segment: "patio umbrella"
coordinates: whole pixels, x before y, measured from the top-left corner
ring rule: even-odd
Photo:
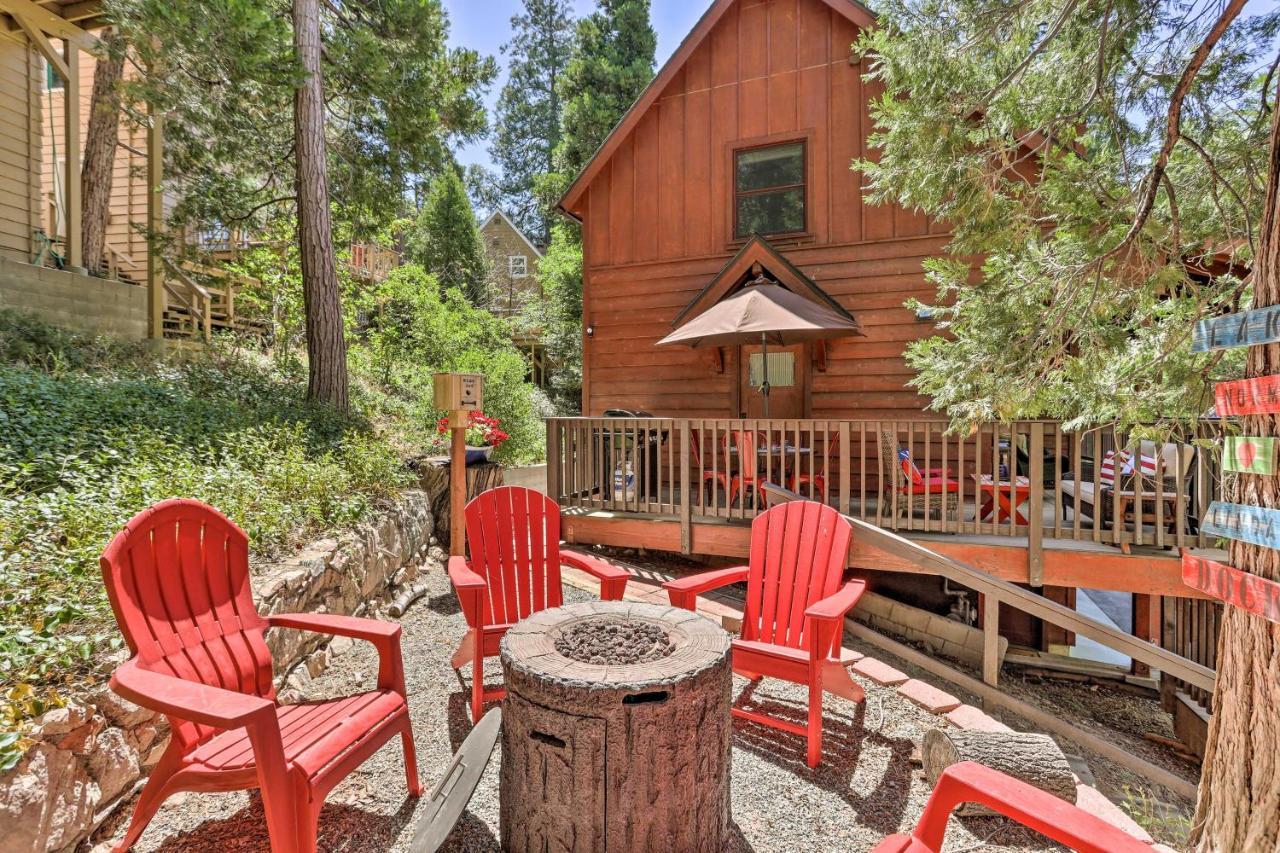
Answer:
[[[731,296],[722,300],[659,341],[657,345],[680,344],[691,347],[749,344],[761,343],[765,374],[761,386],[765,417],[769,416],[769,394],[767,345],[786,346],[821,339],[865,335],[857,321],[830,308],[789,290],[760,275]]]

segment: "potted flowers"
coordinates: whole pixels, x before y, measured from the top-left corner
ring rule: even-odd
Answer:
[[[508,433],[501,429],[501,420],[489,417],[481,412],[470,412],[469,425],[465,434],[466,448],[466,464],[471,465],[488,460],[494,450],[509,438]],[[442,435],[447,435],[449,431],[448,417],[441,417],[437,423],[437,431]]]

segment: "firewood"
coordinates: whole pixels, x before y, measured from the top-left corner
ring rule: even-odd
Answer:
[[[930,782],[936,784],[945,767],[963,761],[974,761],[1005,773],[1072,803],[1076,801],[1076,788],[1074,775],[1064,753],[1050,736],[1036,733],[969,731],[947,731],[932,729],[925,733],[921,746],[923,767]],[[985,807],[969,804],[959,807],[956,813],[962,816],[991,815],[991,811]]]

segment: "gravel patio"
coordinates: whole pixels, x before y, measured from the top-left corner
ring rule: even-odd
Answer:
[[[860,707],[827,695],[823,765],[812,770],[805,766],[803,740],[739,720],[733,722],[732,812],[735,829],[731,851],[865,851],[889,834],[915,825],[930,789],[913,754],[925,730],[945,724],[942,719],[907,700],[894,688],[881,686],[855,672],[854,677],[867,689],[868,701]],[[429,789],[469,730],[467,685],[449,667],[448,658],[464,632],[464,622],[444,571],[434,567],[423,574],[428,590],[402,619],[405,666],[420,766]],[[319,849],[352,853],[408,850],[420,808],[406,796],[399,744],[395,741],[350,775],[328,798],[320,822]],[[135,849],[141,853],[220,850],[235,853],[268,849],[265,827],[256,794],[179,794],[166,802]],[[469,807],[443,849],[451,851],[498,851],[498,748]],[[999,818],[952,819],[947,838],[947,851],[1061,849]],[[339,640],[332,665],[305,688],[309,698],[337,696],[372,687],[377,671],[377,656],[369,645]],[[804,689],[768,680],[739,700],[780,715],[803,719]],[[123,834],[124,822],[118,817],[96,838],[95,853]],[[566,584],[566,602],[590,600],[590,593]],[[846,645],[869,654],[873,651],[846,640]],[[735,676],[736,692],[747,684]]]

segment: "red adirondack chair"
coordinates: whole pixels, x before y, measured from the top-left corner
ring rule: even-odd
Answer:
[[[484,702],[503,698],[505,689],[484,690],[483,658],[498,655],[501,638],[512,625],[536,612],[562,605],[561,564],[579,568],[601,581],[601,600],[621,600],[630,572],[589,555],[560,549],[560,514],[558,505],[547,496],[532,489],[510,486],[485,491],[469,502],[465,509],[465,527],[471,558],[450,557],[448,571],[469,628],[451,661],[455,671],[472,662],[472,687],[471,710],[473,720],[479,720]]]
[[[888,837],[875,848],[873,853],[937,853],[941,851],[949,815],[961,803],[976,803],[986,806],[1072,849],[1086,853],[1150,853],[1151,847],[1120,829],[1048,793],[1003,773],[974,762],[960,762],[945,769],[931,795],[917,826],[910,835],[899,834]]]
[[[109,598],[132,657],[112,674],[110,685],[121,696],[169,717],[171,740],[141,793],[129,829],[115,851],[126,851],[135,843],[163,801],[175,792],[260,789],[273,852],[315,852],[318,817],[326,795],[338,782],[398,733],[402,739],[409,793],[416,797],[421,793],[404,684],[398,624],[329,614],[258,614],[249,587],[247,535],[217,510],[193,500],[166,500],[136,515],[108,546],[99,560]],[[290,628],[369,640],[381,656],[377,689],[338,700],[282,706],[275,701],[271,657],[263,637],[270,627]]]
[[[808,738],[807,764],[814,768],[820,761],[822,730],[822,695],[824,690],[858,703],[864,699],[863,689],[852,680],[840,659],[844,615],[856,604],[866,585],[857,579],[841,585],[853,528],[835,509],[813,501],[792,501],[769,508],[753,520],[749,565],[704,573],[664,583],[672,605],[694,611],[698,594],[744,580],[748,585],[741,638],[732,641],[733,670],[754,681],[765,675],[809,686],[807,726],[735,707],[733,715]]]

